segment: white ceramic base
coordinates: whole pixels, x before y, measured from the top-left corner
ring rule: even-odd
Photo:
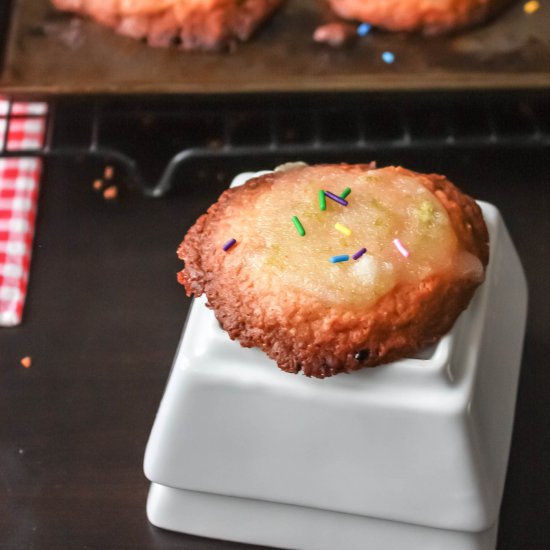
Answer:
[[[297,550],[493,550],[496,544],[497,524],[485,531],[476,533],[438,529],[403,523],[270,502],[217,495],[169,488],[152,483],[147,504],[147,515],[152,524],[165,529],[225,540]]]
[[[194,301],[146,451],[145,474],[153,482],[147,512],[152,524],[178,531],[279,547],[311,549],[344,547],[334,542],[350,537],[345,549],[492,550],[507,464],[526,316],[527,292],[525,278],[515,250],[498,211],[491,205],[480,203],[491,235],[491,257],[486,280],[451,332],[423,354],[388,365],[322,380],[284,373],[260,350],[246,349],[231,341],[201,300]]]

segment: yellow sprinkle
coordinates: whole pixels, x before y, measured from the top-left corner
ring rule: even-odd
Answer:
[[[336,223],[334,227],[335,227],[335,229],[347,236],[349,237],[352,233],[352,231],[348,228],[339,223]]]
[[[540,3],[536,0],[531,0],[525,3],[523,8],[525,13],[528,14],[532,14],[536,12],[540,7]]]

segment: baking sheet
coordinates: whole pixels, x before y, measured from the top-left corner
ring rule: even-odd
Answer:
[[[550,82],[550,5],[544,2],[536,13],[528,15],[523,12],[523,2],[517,2],[485,26],[448,37],[428,38],[375,30],[349,48],[337,50],[313,42],[312,33],[325,17],[317,0],[290,0],[250,43],[241,45],[232,53],[186,53],[173,49],[153,49],[141,42],[120,36],[92,22],[56,12],[47,0],[16,0],[0,83],[0,91],[16,93],[60,94],[107,93],[211,93],[403,90],[530,88],[548,87]],[[395,53],[395,62],[389,66],[382,61],[381,55],[385,50]]]

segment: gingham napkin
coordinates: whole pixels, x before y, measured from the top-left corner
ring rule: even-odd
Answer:
[[[26,294],[35,224],[38,194],[42,163],[41,159],[29,157],[0,158],[0,326],[15,326],[21,322]],[[40,149],[43,145],[47,105],[43,103],[11,103],[5,99],[0,98],[0,151],[27,151]]]

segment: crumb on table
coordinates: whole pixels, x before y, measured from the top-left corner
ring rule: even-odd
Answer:
[[[113,179],[114,175],[114,167],[109,165],[105,167],[104,172],[104,178],[107,180]]]
[[[118,195],[118,188],[114,185],[112,185],[108,187],[103,191],[103,197],[107,200],[111,200],[115,199]]]

